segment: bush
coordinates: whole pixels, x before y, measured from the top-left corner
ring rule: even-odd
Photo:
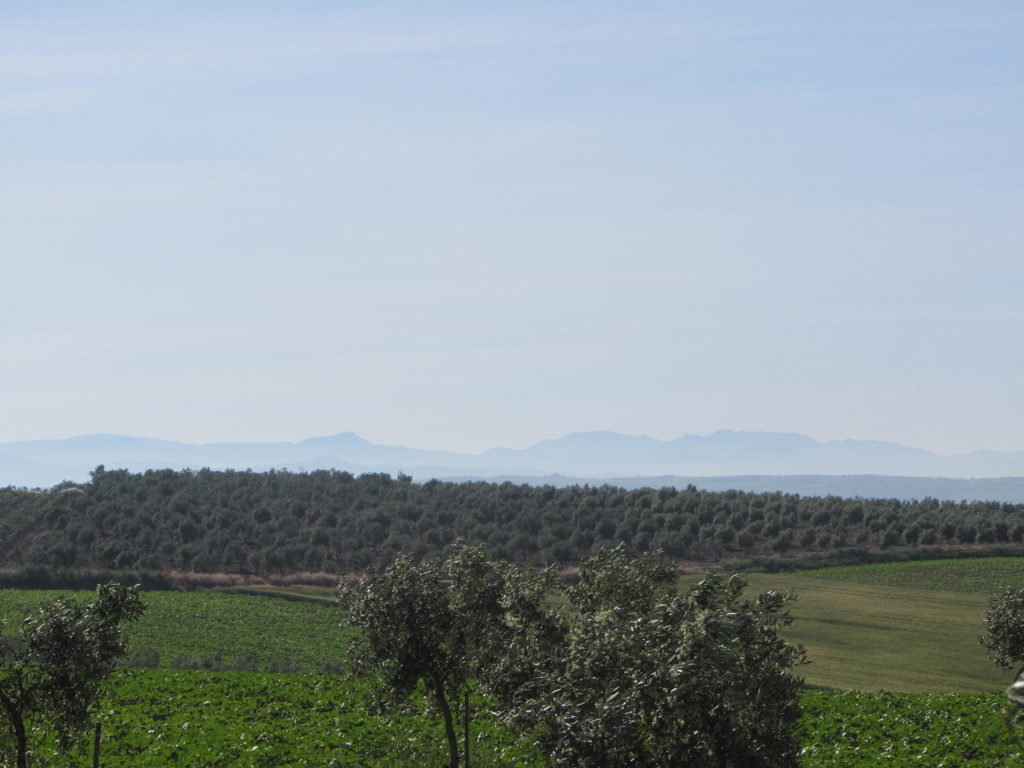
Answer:
[[[1008,670],[1024,662],[1024,588],[1007,587],[989,602],[984,623],[989,634],[979,639],[980,644],[986,648],[988,656],[1002,668]]]
[[[653,558],[629,560],[621,548],[599,552],[582,564],[579,584],[568,591],[570,606],[560,641],[549,648],[548,656],[534,660],[534,676],[510,707],[512,720],[536,729],[540,746],[555,765],[607,768],[682,765],[698,768],[777,768],[794,765],[799,746],[794,733],[800,712],[797,697],[801,682],[791,670],[805,661],[803,650],[785,644],[777,632],[791,620],[785,608],[791,597],[769,592],[752,602],[743,598],[743,579],[710,576],[681,597],[675,593],[675,572]]]

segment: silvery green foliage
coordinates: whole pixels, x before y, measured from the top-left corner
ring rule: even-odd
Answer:
[[[125,624],[138,618],[143,610],[138,587],[127,587],[111,582],[97,587],[95,601],[85,604],[73,597],[60,598],[40,607],[38,611],[24,619],[16,634],[0,636],[0,713],[13,738],[13,756],[19,768],[27,764],[28,730],[54,731],[61,746],[66,751],[91,723],[91,716],[105,681],[124,652],[123,631]]]
[[[620,549],[600,552],[582,564],[579,585],[569,590],[570,603],[561,653],[538,670],[539,675],[521,690],[513,718],[537,729],[540,745],[554,765],[599,768],[686,766],[694,768],[772,768],[795,765],[798,745],[793,733],[799,716],[797,693],[801,682],[792,669],[805,661],[803,650],[784,643],[778,631],[791,621],[785,609],[791,597],[769,592],[752,601],[743,598],[744,581],[710,576],[681,596],[671,589],[674,572],[655,558],[630,561]]]
[[[791,621],[785,607],[792,597],[769,592],[753,600],[744,599],[742,579],[710,577],[680,596],[675,568],[653,555],[631,560],[622,548],[600,550],[581,565],[579,581],[558,600],[547,602],[557,585],[550,574],[491,559],[480,548],[456,546],[447,559],[418,563],[401,556],[380,574],[339,591],[352,623],[363,629],[362,664],[379,675],[385,691],[399,700],[420,688],[433,698],[445,721],[451,768],[459,765],[453,712],[468,686],[478,685],[492,697],[496,715],[534,734],[552,765],[600,768],[691,766],[695,768],[779,768],[795,764],[798,679],[792,669],[804,661],[803,650],[784,643],[778,631]]]
[[[984,622],[988,634],[980,639],[980,644],[986,648],[989,657],[1003,669],[1008,670],[1024,662],[1024,588],[1007,587],[989,602]]]
[[[1003,710],[1004,719],[1007,729],[1011,735],[1018,743],[1024,746],[1024,739],[1022,739],[1021,732],[1024,727],[1024,669],[1020,669],[1013,683],[1006,689],[1007,705]]]
[[[444,722],[451,768],[460,762],[454,717],[471,687],[481,684],[500,699],[509,697],[532,674],[525,658],[540,650],[544,633],[534,628],[550,616],[540,605],[551,582],[550,574],[491,559],[482,548],[455,544],[447,558],[417,562],[404,555],[397,558],[382,571],[353,585],[339,585],[341,607],[348,610],[348,622],[362,630],[363,639],[355,654],[356,667],[377,677],[387,700],[394,705],[408,698],[415,691],[422,688],[438,709]]]

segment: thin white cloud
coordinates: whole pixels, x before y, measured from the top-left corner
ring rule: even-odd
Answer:
[[[18,29],[8,29],[6,52],[0,52],[0,69],[7,78],[79,79],[113,75],[120,79],[155,73],[267,71],[283,65],[384,57],[431,56],[447,53],[498,52],[511,49],[526,54],[540,50],[570,51],[577,46],[738,41],[769,36],[776,27],[760,24],[692,23],[644,18],[633,10],[580,23],[578,16],[553,13],[541,24],[533,13],[480,13],[472,18],[397,19],[386,14],[332,14],[254,18],[241,27],[235,18],[216,20],[183,14],[161,27],[128,26],[135,35],[116,28],[108,33],[101,25],[71,41],[67,35],[57,37],[51,52],[18,51]],[[148,38],[145,48],[134,42],[139,36]],[[686,47],[676,50],[677,55],[684,55]]]
[[[0,92],[0,116],[14,117],[44,112],[58,112],[81,107],[96,101],[96,93],[93,89],[81,88],[44,88],[35,90]]]

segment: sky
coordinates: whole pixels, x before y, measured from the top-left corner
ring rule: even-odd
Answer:
[[[1024,46],[1024,7],[1018,2],[506,2],[57,2],[5,1],[0,11],[0,442],[107,432],[189,441],[285,440],[353,431],[374,442],[465,451],[524,446],[575,431],[606,430],[664,438],[729,429],[801,432],[819,439],[884,439],[948,454],[981,448],[1024,450]]]

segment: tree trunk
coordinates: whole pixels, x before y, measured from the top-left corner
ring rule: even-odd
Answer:
[[[17,768],[28,768],[27,753],[27,738],[23,721],[20,716],[13,719],[17,748]]]
[[[0,694],[0,703],[6,711],[8,720],[13,728],[15,734],[17,755],[16,756],[16,761],[17,768],[27,768],[27,737],[24,722],[20,712],[14,702],[10,698],[5,695]]]
[[[100,757],[101,735],[101,725],[98,721],[95,725],[94,735],[92,768],[100,768]]]
[[[464,768],[470,768],[470,696],[468,688],[464,692],[463,721],[464,739]]]
[[[445,725],[445,729],[449,748],[449,768],[459,768],[459,754],[457,737],[454,726],[452,712],[444,691],[443,684],[435,678],[434,683],[434,693],[437,704],[441,710]]]

